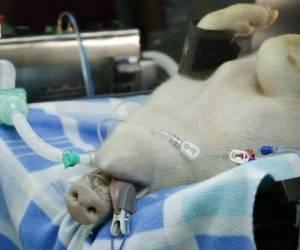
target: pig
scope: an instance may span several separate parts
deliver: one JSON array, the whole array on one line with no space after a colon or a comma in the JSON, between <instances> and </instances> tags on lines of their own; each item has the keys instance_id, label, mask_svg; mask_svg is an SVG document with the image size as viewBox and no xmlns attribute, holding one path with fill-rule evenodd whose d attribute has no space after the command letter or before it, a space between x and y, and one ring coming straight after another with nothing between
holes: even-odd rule
<instances>
[{"instance_id":1,"label":"pig","mask_svg":"<svg viewBox=\"0 0 300 250\"><path fill-rule=\"evenodd\" d=\"M300 119L300 35L288 34L266 40L256 53L224 63L215 70L208 79L192 79L179 73L157 88L152 94L146 104L136 110L126 117L127 123L121 122L116 128L113 134L97 152L97 168L90 177L86 176L71 186L66 204L71 215L81 224L103 223L112 212L108 186L112 177L128 181L136 185L139 197L147 193L166 188L202 181L236 166L229 159L212 156L224 155L234 148L243 149L252 148L256 149L263 145L299 145L300 141L299 125ZM200 28L210 30L232 30L235 36L248 36L259 30L269 27L277 18L278 12L270 7L252 4L236 4L204 16L197 25ZM166 138L155 132L150 127L166 131L198 146L200 150L199 157L193 161L186 158ZM100 179L96 176L105 176Z\"/></svg>"}]
</instances>

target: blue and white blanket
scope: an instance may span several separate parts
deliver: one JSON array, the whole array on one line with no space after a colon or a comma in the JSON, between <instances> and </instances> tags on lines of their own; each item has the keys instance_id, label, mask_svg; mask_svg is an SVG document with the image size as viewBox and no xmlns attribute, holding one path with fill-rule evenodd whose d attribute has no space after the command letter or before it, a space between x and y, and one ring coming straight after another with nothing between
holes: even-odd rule
<instances>
[{"instance_id":1,"label":"blue and white blanket","mask_svg":"<svg viewBox=\"0 0 300 250\"><path fill-rule=\"evenodd\" d=\"M164 190L149 195L138 201L137 212L132 216L131 235L126 241L124 249L183 250L199 249L204 250L250 250L255 249L253 234L252 217L255 194L260 183L266 180L291 178L300 175L300 157L296 154L288 154L255 161L233 169L201 183ZM13 128L0 125L0 250L12 250L17 249L36 250L89 249L102 250L111 249L111 239L109 231L111 220L101 227L93 228L88 235L89 229L79 225L69 216L64 205L64 200L70 182L89 170L83 166L65 170L61 164L54 164L34 154L22 141ZM121 100L117 99L98 99L96 100L47 103L31 105L29 120L36 132L49 143L58 147L75 149L80 152L95 149L100 146L96 131L96 127L98 122L108 117L115 108L120 104ZM122 239L116 239L115 246L119 245Z\"/></svg>"}]
</instances>

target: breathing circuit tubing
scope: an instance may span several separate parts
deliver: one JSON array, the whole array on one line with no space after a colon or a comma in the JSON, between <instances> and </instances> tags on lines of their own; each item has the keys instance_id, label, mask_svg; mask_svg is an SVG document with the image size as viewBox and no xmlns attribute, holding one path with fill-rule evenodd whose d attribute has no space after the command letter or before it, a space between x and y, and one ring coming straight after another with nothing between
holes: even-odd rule
<instances>
[{"instance_id":1,"label":"breathing circuit tubing","mask_svg":"<svg viewBox=\"0 0 300 250\"><path fill-rule=\"evenodd\" d=\"M178 70L178 66L179 67L176 61L168 55L158 51L154 51L148 50L150 51L145 51L142 53L142 57L147 59L151 59L154 61L162 68L167 72L170 77L174 76Z\"/></svg>"},{"instance_id":2,"label":"breathing circuit tubing","mask_svg":"<svg viewBox=\"0 0 300 250\"><path fill-rule=\"evenodd\" d=\"M63 150L50 145L40 138L31 127L27 120L22 113L18 112L13 112L11 119L12 119L12 123L20 136L29 147L37 154L51 161L60 163L63 161L63 157L71 158L74 157L74 152L67 150ZM93 164L94 151L84 154L80 155L76 154L78 163L89 165ZM64 159L67 160L73 160L71 159Z\"/></svg>"}]
</instances>

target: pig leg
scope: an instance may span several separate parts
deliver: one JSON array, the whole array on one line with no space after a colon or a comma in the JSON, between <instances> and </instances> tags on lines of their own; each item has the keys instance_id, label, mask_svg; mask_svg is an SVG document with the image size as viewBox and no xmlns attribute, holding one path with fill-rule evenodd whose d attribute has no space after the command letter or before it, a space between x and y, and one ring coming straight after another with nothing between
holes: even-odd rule
<instances>
[{"instance_id":1,"label":"pig leg","mask_svg":"<svg viewBox=\"0 0 300 250\"><path fill-rule=\"evenodd\" d=\"M259 5L251 4L236 4L228 7L208 14L201 19L197 26L200 28L210 30L232 30L235 34L235 36L247 36L252 34L256 31L271 26L278 16L278 11L271 9L271 7Z\"/></svg>"}]
</instances>

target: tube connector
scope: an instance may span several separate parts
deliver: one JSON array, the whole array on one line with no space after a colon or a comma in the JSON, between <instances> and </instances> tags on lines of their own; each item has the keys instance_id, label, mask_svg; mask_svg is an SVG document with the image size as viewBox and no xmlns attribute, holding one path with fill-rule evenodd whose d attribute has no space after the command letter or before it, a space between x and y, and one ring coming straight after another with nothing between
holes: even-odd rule
<instances>
[{"instance_id":1,"label":"tube connector","mask_svg":"<svg viewBox=\"0 0 300 250\"><path fill-rule=\"evenodd\" d=\"M21 113L26 117L28 116L27 95L25 89L19 88L12 88L14 89L10 89L0 90L0 124L3 123L7 125L12 126L13 125L12 120L12 113L16 111Z\"/></svg>"},{"instance_id":2,"label":"tube connector","mask_svg":"<svg viewBox=\"0 0 300 250\"><path fill-rule=\"evenodd\" d=\"M62 158L62 162L63 162L65 168L68 168L73 167L79 163L80 163L80 155L77 153L71 150L64 150Z\"/></svg>"},{"instance_id":3,"label":"tube connector","mask_svg":"<svg viewBox=\"0 0 300 250\"><path fill-rule=\"evenodd\" d=\"M276 149L272 146L262 146L260 149L260 151L262 155L267 155L272 154L276 152Z\"/></svg>"}]
</instances>

